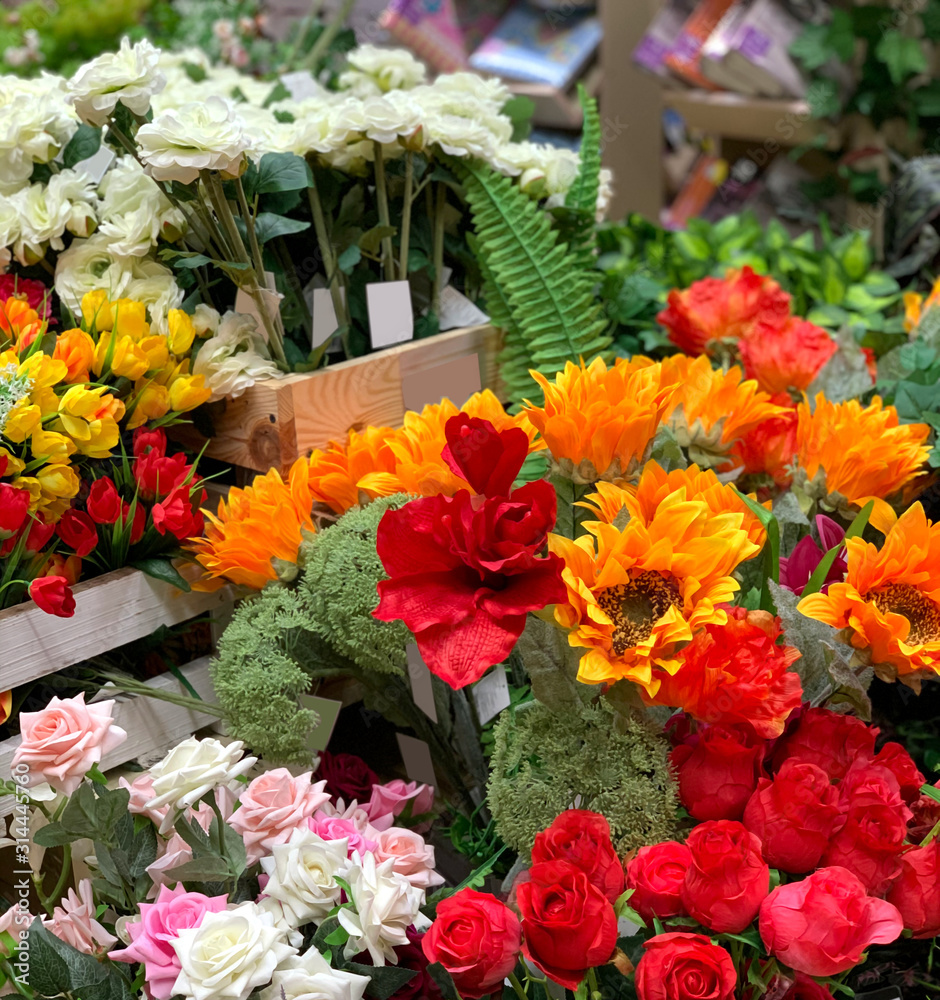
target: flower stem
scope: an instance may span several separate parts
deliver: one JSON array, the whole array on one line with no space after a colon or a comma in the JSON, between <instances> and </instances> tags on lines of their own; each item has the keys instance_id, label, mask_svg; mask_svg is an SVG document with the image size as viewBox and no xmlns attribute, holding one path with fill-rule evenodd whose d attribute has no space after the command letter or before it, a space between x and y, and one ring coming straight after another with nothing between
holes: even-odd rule
<instances>
[{"instance_id":1,"label":"flower stem","mask_svg":"<svg viewBox=\"0 0 940 1000\"><path fill-rule=\"evenodd\" d=\"M254 222L247 200L241 178L236 179L235 184L239 208L244 220L249 238L249 242L257 280L262 287L266 287L266 280L261 249L257 239Z\"/></svg>"},{"instance_id":2,"label":"flower stem","mask_svg":"<svg viewBox=\"0 0 940 1000\"><path fill-rule=\"evenodd\" d=\"M162 701L197 712L212 715L218 718L224 718L224 712L220 705L185 695L175 693L156 688L119 673L112 673L108 671L97 671L97 676L113 684L113 689L120 692L151 698Z\"/></svg>"},{"instance_id":3,"label":"flower stem","mask_svg":"<svg viewBox=\"0 0 940 1000\"><path fill-rule=\"evenodd\" d=\"M0 959L0 971L6 976L8 981L13 987L19 995L32 1000L36 997L36 993L25 983L18 979L10 961L6 959Z\"/></svg>"},{"instance_id":4,"label":"flower stem","mask_svg":"<svg viewBox=\"0 0 940 1000\"><path fill-rule=\"evenodd\" d=\"M388 201L387 182L384 163L384 156L381 143L373 140L373 146L375 161L375 175L377 203L379 222L382 227L390 228L390 217ZM394 270L394 257L391 236L384 236L381 242L382 251L381 256L386 281L393 281L395 277Z\"/></svg>"},{"instance_id":5,"label":"flower stem","mask_svg":"<svg viewBox=\"0 0 940 1000\"><path fill-rule=\"evenodd\" d=\"M928 834L927 836L922 842L920 846L924 847L930 844L940 833L940 821L938 821Z\"/></svg>"},{"instance_id":6,"label":"flower stem","mask_svg":"<svg viewBox=\"0 0 940 1000\"><path fill-rule=\"evenodd\" d=\"M601 1000L602 996L598 986L595 969L593 967L588 969L587 978L591 992L592 1000Z\"/></svg>"},{"instance_id":7,"label":"flower stem","mask_svg":"<svg viewBox=\"0 0 940 1000\"><path fill-rule=\"evenodd\" d=\"M335 313L340 326L347 326L348 320L339 285L338 263L334 254L327 227L321 200L315 181L308 188L308 197L320 252L328 278L328 282Z\"/></svg>"},{"instance_id":8,"label":"flower stem","mask_svg":"<svg viewBox=\"0 0 940 1000\"><path fill-rule=\"evenodd\" d=\"M71 872L72 848L72 844L66 844L63 846L62 869L59 878L51 894L46 898L41 900L45 909L50 913L57 902L60 901Z\"/></svg>"},{"instance_id":9,"label":"flower stem","mask_svg":"<svg viewBox=\"0 0 940 1000\"><path fill-rule=\"evenodd\" d=\"M527 995L515 972L510 972L507 977L515 992L520 999L521 1000L528 1000Z\"/></svg>"},{"instance_id":10,"label":"flower stem","mask_svg":"<svg viewBox=\"0 0 940 1000\"><path fill-rule=\"evenodd\" d=\"M408 261L410 249L410 238L412 206L414 190L413 180L414 176L414 153L409 149L406 154L404 196L402 214L402 222L400 238L399 280L406 280L408 273Z\"/></svg>"},{"instance_id":11,"label":"flower stem","mask_svg":"<svg viewBox=\"0 0 940 1000\"><path fill-rule=\"evenodd\" d=\"M443 276L445 214L446 202L446 186L439 181L437 188L434 213L433 254L434 279L432 301L432 310L435 316L439 318Z\"/></svg>"},{"instance_id":12,"label":"flower stem","mask_svg":"<svg viewBox=\"0 0 940 1000\"><path fill-rule=\"evenodd\" d=\"M318 64L326 53L341 29L356 0L343 0L341 7L337 10L331 22L327 25L314 44L303 63L303 67L315 72Z\"/></svg>"},{"instance_id":13,"label":"flower stem","mask_svg":"<svg viewBox=\"0 0 940 1000\"><path fill-rule=\"evenodd\" d=\"M214 789L206 797L215 815L218 826L218 847L220 855L223 859L228 860L225 846L224 823Z\"/></svg>"}]
</instances>

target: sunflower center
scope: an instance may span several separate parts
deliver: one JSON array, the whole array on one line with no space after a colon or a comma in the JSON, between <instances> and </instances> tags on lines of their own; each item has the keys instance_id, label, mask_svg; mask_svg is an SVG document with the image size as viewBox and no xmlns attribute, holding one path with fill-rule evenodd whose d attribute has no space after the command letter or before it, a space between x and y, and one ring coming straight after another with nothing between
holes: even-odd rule
<instances>
[{"instance_id":1,"label":"sunflower center","mask_svg":"<svg viewBox=\"0 0 940 1000\"><path fill-rule=\"evenodd\" d=\"M940 607L915 587L907 584L889 584L868 595L868 599L883 613L893 613L905 617L910 623L910 631L906 642L911 645L940 640Z\"/></svg>"},{"instance_id":2,"label":"sunflower center","mask_svg":"<svg viewBox=\"0 0 940 1000\"><path fill-rule=\"evenodd\" d=\"M656 622L672 607L681 607L681 599L677 583L653 571L644 571L629 582L605 589L598 596L598 604L613 622L615 627L612 636L612 647L616 655L622 655L629 649L648 639Z\"/></svg>"}]
</instances>

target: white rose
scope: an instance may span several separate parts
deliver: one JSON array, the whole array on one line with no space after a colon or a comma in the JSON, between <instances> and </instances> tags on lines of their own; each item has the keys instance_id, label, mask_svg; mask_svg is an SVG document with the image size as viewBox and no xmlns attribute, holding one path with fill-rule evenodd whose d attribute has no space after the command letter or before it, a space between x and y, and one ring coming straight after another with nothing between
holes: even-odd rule
<instances>
[{"instance_id":1,"label":"white rose","mask_svg":"<svg viewBox=\"0 0 940 1000\"><path fill-rule=\"evenodd\" d=\"M56 260L55 290L72 314L77 317L81 317L81 300L86 292L102 288L107 290L112 301L125 296L133 277L129 266L111 254L108 237L96 234L88 239L76 239Z\"/></svg>"},{"instance_id":2,"label":"white rose","mask_svg":"<svg viewBox=\"0 0 940 1000\"><path fill-rule=\"evenodd\" d=\"M0 197L0 248L6 248L11 246L18 240L21 228L20 221L20 212L15 201L11 198Z\"/></svg>"},{"instance_id":3,"label":"white rose","mask_svg":"<svg viewBox=\"0 0 940 1000\"><path fill-rule=\"evenodd\" d=\"M555 148L552 155L547 161L545 169L546 179L546 189L550 195L565 195L576 179L580 169L580 157L576 152L562 148Z\"/></svg>"},{"instance_id":4,"label":"white rose","mask_svg":"<svg viewBox=\"0 0 940 1000\"><path fill-rule=\"evenodd\" d=\"M312 947L304 955L291 957L281 964L275 972L270 986L260 993L260 1000L361 1000L370 978L335 969Z\"/></svg>"},{"instance_id":5,"label":"white rose","mask_svg":"<svg viewBox=\"0 0 940 1000\"><path fill-rule=\"evenodd\" d=\"M166 335L168 331L168 314L170 310L180 308L185 297L185 293L178 285L171 269L149 258L130 257L130 278L125 293L126 297L142 302L147 306L150 313L151 331L156 334Z\"/></svg>"},{"instance_id":6,"label":"white rose","mask_svg":"<svg viewBox=\"0 0 940 1000\"><path fill-rule=\"evenodd\" d=\"M268 983L277 966L297 951L286 943L271 914L263 911L253 902L248 901L227 910L205 914L198 927L181 929L171 942L180 962L181 970L172 989L173 993L202 1000L245 1000L253 990Z\"/></svg>"},{"instance_id":7,"label":"white rose","mask_svg":"<svg viewBox=\"0 0 940 1000\"><path fill-rule=\"evenodd\" d=\"M350 936L343 953L347 959L367 950L375 965L398 964L394 948L408 943L407 929L414 921L425 898L424 891L415 887L404 877L393 870L394 862L390 859L378 865L373 854L367 852L365 857L355 851L346 877L355 909L344 908L339 911L338 920Z\"/></svg>"},{"instance_id":8,"label":"white rose","mask_svg":"<svg viewBox=\"0 0 940 1000\"><path fill-rule=\"evenodd\" d=\"M86 123L100 127L106 123L119 101L137 116L144 116L149 111L152 96L162 90L166 81L158 67L159 51L145 38L132 46L125 36L117 52L104 53L82 66L69 81L69 96L80 118Z\"/></svg>"},{"instance_id":9,"label":"white rose","mask_svg":"<svg viewBox=\"0 0 940 1000\"><path fill-rule=\"evenodd\" d=\"M193 374L205 376L205 383L213 392L212 399L235 398L260 379L276 377L281 372L269 357L267 346L258 331L254 317L228 311L222 319L215 334L203 343L198 352L193 367Z\"/></svg>"},{"instance_id":10,"label":"white rose","mask_svg":"<svg viewBox=\"0 0 940 1000\"><path fill-rule=\"evenodd\" d=\"M198 338L205 338L215 333L219 326L221 317L217 310L204 303L200 302L195 308L192 317L192 321Z\"/></svg>"},{"instance_id":11,"label":"white rose","mask_svg":"<svg viewBox=\"0 0 940 1000\"><path fill-rule=\"evenodd\" d=\"M363 98L399 89L410 89L424 83L427 78L426 67L407 50L384 48L366 44L361 46L346 55L350 67L339 76L339 87L352 91L355 96Z\"/></svg>"},{"instance_id":12,"label":"white rose","mask_svg":"<svg viewBox=\"0 0 940 1000\"><path fill-rule=\"evenodd\" d=\"M438 76L432 86L433 90L440 95L450 95L459 98L470 97L473 101L485 104L492 113L499 113L512 97L512 93L507 85L497 77L484 78L470 72L460 71Z\"/></svg>"},{"instance_id":13,"label":"white rose","mask_svg":"<svg viewBox=\"0 0 940 1000\"><path fill-rule=\"evenodd\" d=\"M201 170L217 170L226 176L235 177L241 173L251 142L231 104L220 97L210 97L203 102L188 103L176 110L164 111L138 130L137 137L141 159L151 176L158 180L191 183L197 179Z\"/></svg>"},{"instance_id":14,"label":"white rose","mask_svg":"<svg viewBox=\"0 0 940 1000\"><path fill-rule=\"evenodd\" d=\"M112 240L111 250L115 256L143 256L157 241L166 226L179 232L185 231L185 220L180 211L174 207L155 181L146 175L138 162L131 156L125 156L118 161L99 183L101 231Z\"/></svg>"},{"instance_id":15,"label":"white rose","mask_svg":"<svg viewBox=\"0 0 940 1000\"><path fill-rule=\"evenodd\" d=\"M263 891L265 895L279 901L291 926L298 927L309 922L320 923L339 902L342 890L335 878L347 868L347 839L326 841L305 826L294 830L288 842L274 845L270 856L260 859L261 868L269 875L269 880Z\"/></svg>"},{"instance_id":16,"label":"white rose","mask_svg":"<svg viewBox=\"0 0 940 1000\"><path fill-rule=\"evenodd\" d=\"M166 757L150 768L153 784L154 798L146 805L147 810L167 805L171 806L159 831L165 833L172 828L175 812L192 806L206 794L219 786L227 785L250 769L258 758L242 756L244 744L238 740L226 745L213 738L201 739L191 737L174 747Z\"/></svg>"},{"instance_id":17,"label":"white rose","mask_svg":"<svg viewBox=\"0 0 940 1000\"><path fill-rule=\"evenodd\" d=\"M420 110L414 102L407 99L407 95L403 95L405 99L391 99L387 97L371 97L364 100L361 106L364 133L368 139L382 143L393 143L400 137L409 137L419 130L422 124Z\"/></svg>"}]
</instances>

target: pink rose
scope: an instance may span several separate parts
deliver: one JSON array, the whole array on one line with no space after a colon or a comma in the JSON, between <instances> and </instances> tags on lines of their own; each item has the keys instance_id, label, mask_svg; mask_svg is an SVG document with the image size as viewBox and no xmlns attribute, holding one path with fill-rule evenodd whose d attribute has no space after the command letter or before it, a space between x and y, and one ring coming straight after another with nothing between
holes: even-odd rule
<instances>
[{"instance_id":1,"label":"pink rose","mask_svg":"<svg viewBox=\"0 0 940 1000\"><path fill-rule=\"evenodd\" d=\"M341 840L346 839L348 843L348 856L351 857L357 850L362 856L367 852L374 852L377 845L375 840L367 839L361 832L353 820L339 816L328 816L318 813L308 820L309 828L324 840Z\"/></svg>"},{"instance_id":2,"label":"pink rose","mask_svg":"<svg viewBox=\"0 0 940 1000\"><path fill-rule=\"evenodd\" d=\"M147 803L156 798L153 789L153 777L146 771L140 774L130 784L124 776L119 779L119 786L128 790L130 794L128 809L129 813L147 816L159 829L169 809L169 805L155 808L147 808Z\"/></svg>"},{"instance_id":3,"label":"pink rose","mask_svg":"<svg viewBox=\"0 0 940 1000\"><path fill-rule=\"evenodd\" d=\"M251 781L240 796L240 805L231 816L229 825L243 837L249 866L255 863L262 857L269 855L273 846L288 841L294 829L300 827L321 806L331 798L325 790L326 781L311 784L311 771L294 778L286 768L279 768L265 773Z\"/></svg>"},{"instance_id":4,"label":"pink rose","mask_svg":"<svg viewBox=\"0 0 940 1000\"><path fill-rule=\"evenodd\" d=\"M114 700L107 700L86 706L83 692L73 698L63 699L54 696L44 710L20 714L21 743L13 755L13 766L22 763L28 766L35 781L45 781L58 791L68 795L73 794L90 768L126 739L126 732L113 724L111 717Z\"/></svg>"},{"instance_id":5,"label":"pink rose","mask_svg":"<svg viewBox=\"0 0 940 1000\"><path fill-rule=\"evenodd\" d=\"M434 787L427 785L395 779L383 785L377 784L373 786L367 809L371 822L380 829L387 828L388 824L382 825L382 820L386 817L393 819L404 811L408 803L412 802L410 816L418 816L430 812L434 803ZM421 824L426 828L427 824Z\"/></svg>"},{"instance_id":6,"label":"pink rose","mask_svg":"<svg viewBox=\"0 0 940 1000\"><path fill-rule=\"evenodd\" d=\"M197 892L187 892L181 885L173 889L161 885L156 903L140 903L140 919L126 923L125 928L131 939L131 944L125 949L110 952L108 957L114 961L142 963L149 993L156 1000L168 1000L174 993L173 986L181 968L177 954L171 943L181 929L199 927L205 912L220 912L227 907L227 895L209 897Z\"/></svg>"},{"instance_id":7,"label":"pink rose","mask_svg":"<svg viewBox=\"0 0 940 1000\"><path fill-rule=\"evenodd\" d=\"M79 883L77 892L71 888L59 907L54 907L52 919L42 918L42 925L61 940L78 950L90 955L99 955L118 942L116 938L112 935L95 919L96 909L92 892L92 885L90 879L83 879Z\"/></svg>"},{"instance_id":8,"label":"pink rose","mask_svg":"<svg viewBox=\"0 0 940 1000\"><path fill-rule=\"evenodd\" d=\"M22 899L17 903L11 906L0 915L0 935L9 934L13 939L17 946L28 929L34 918L28 909L28 904L27 900ZM0 956L5 955L3 943L0 941Z\"/></svg>"},{"instance_id":9,"label":"pink rose","mask_svg":"<svg viewBox=\"0 0 940 1000\"><path fill-rule=\"evenodd\" d=\"M377 834L374 851L377 863L392 859L394 871L404 876L416 888L425 889L442 884L445 880L434 870L435 862L435 851L433 846L427 844L422 836L414 831L403 828L392 827Z\"/></svg>"}]
</instances>

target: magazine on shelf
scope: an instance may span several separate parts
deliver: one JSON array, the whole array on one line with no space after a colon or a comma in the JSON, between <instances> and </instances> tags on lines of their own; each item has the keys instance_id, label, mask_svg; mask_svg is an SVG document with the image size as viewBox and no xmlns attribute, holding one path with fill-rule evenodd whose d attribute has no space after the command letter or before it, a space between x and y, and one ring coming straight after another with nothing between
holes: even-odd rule
<instances>
[{"instance_id":1,"label":"magazine on shelf","mask_svg":"<svg viewBox=\"0 0 940 1000\"><path fill-rule=\"evenodd\" d=\"M671 73L665 62L665 58L673 47L683 27L696 5L696 0L668 0L653 19L633 53L633 58L636 63L651 72L664 78L670 77Z\"/></svg>"},{"instance_id":2,"label":"magazine on shelf","mask_svg":"<svg viewBox=\"0 0 940 1000\"><path fill-rule=\"evenodd\" d=\"M736 0L702 0L696 6L682 28L671 50L665 57L665 65L682 80L695 86L710 90L721 89L701 73L700 62L703 47Z\"/></svg>"}]
</instances>

